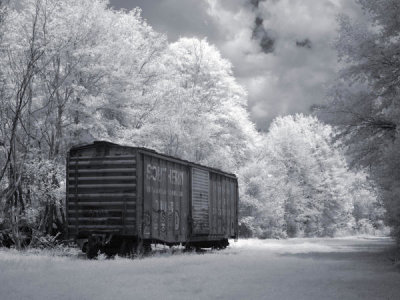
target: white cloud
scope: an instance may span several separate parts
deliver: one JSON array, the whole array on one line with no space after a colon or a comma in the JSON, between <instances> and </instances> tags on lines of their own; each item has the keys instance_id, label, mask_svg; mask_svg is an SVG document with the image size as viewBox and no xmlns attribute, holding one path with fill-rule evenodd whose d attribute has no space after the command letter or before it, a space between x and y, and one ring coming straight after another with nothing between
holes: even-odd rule
<instances>
[{"instance_id":1,"label":"white cloud","mask_svg":"<svg viewBox=\"0 0 400 300\"><path fill-rule=\"evenodd\" d=\"M307 112L312 104L323 103L325 95L325 84L334 77L337 66L336 54L332 46L333 40L336 36L336 15L341 12L348 12L354 16L358 14L352 1L344 0L272 0L259 2L258 8L252 7L248 1L230 1L227 7L227 1L208 0L209 6L208 12L218 25L220 31L225 33L223 39L215 41L224 56L231 60L235 68L235 73L241 83L249 90L249 109L259 128L266 128L271 119L278 115L299 112ZM256 16L262 17L264 28L275 40L273 53L263 53L257 40L252 39L252 31L255 25ZM300 47L296 45L296 41L301 43L307 39L307 47Z\"/></svg>"}]
</instances>

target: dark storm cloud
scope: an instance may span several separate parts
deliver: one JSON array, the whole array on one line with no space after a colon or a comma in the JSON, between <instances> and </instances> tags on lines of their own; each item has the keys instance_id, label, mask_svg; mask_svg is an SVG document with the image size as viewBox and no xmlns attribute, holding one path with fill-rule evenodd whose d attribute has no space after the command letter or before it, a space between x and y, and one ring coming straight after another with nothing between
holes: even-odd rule
<instances>
[{"instance_id":1,"label":"dark storm cloud","mask_svg":"<svg viewBox=\"0 0 400 300\"><path fill-rule=\"evenodd\" d=\"M301 47L310 49L312 48L312 44L310 40L307 37L306 39L298 41L296 41L296 45L297 47Z\"/></svg>"},{"instance_id":2,"label":"dark storm cloud","mask_svg":"<svg viewBox=\"0 0 400 300\"><path fill-rule=\"evenodd\" d=\"M259 3L261 2L265 2L267 0L250 0L250 4L253 6L255 7L253 8L257 8L259 7Z\"/></svg>"},{"instance_id":3,"label":"dark storm cloud","mask_svg":"<svg viewBox=\"0 0 400 300\"><path fill-rule=\"evenodd\" d=\"M275 41L263 26L263 20L261 17L257 16L255 20L255 26L254 28L252 37L258 41L263 52L266 53L270 53L274 51L274 45Z\"/></svg>"}]
</instances>

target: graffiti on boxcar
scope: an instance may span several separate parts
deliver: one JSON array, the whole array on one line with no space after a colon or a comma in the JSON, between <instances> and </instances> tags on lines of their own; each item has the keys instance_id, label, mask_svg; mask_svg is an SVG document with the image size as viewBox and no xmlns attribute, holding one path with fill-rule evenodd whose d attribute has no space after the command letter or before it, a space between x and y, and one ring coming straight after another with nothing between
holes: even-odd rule
<instances>
[{"instance_id":1,"label":"graffiti on boxcar","mask_svg":"<svg viewBox=\"0 0 400 300\"><path fill-rule=\"evenodd\" d=\"M160 213L160 231L162 232L166 232L166 214L164 210L163 209Z\"/></svg>"},{"instance_id":2,"label":"graffiti on boxcar","mask_svg":"<svg viewBox=\"0 0 400 300\"><path fill-rule=\"evenodd\" d=\"M183 185L184 172L179 170L169 169L167 167L163 167L156 165L151 164L147 164L146 171L146 179L154 181L161 182L163 178L167 177L170 184L179 186Z\"/></svg>"},{"instance_id":3,"label":"graffiti on boxcar","mask_svg":"<svg viewBox=\"0 0 400 300\"><path fill-rule=\"evenodd\" d=\"M158 222L158 214L157 212L153 212L152 223L154 232L155 231L157 231L159 227Z\"/></svg>"},{"instance_id":4,"label":"graffiti on boxcar","mask_svg":"<svg viewBox=\"0 0 400 300\"><path fill-rule=\"evenodd\" d=\"M179 212L176 210L175 209L174 216L174 229L175 231L179 230L180 224L180 219Z\"/></svg>"},{"instance_id":5,"label":"graffiti on boxcar","mask_svg":"<svg viewBox=\"0 0 400 300\"><path fill-rule=\"evenodd\" d=\"M154 210L153 212L153 216L152 220L153 230L157 231L159 230L164 233L167 231L167 224L169 229L168 230L172 230L172 228L176 231L178 231L180 227L180 218L179 211L175 210L165 210L159 209L161 210ZM145 230L149 228L151 220L150 219L150 214L145 214L144 217L145 224L144 228Z\"/></svg>"},{"instance_id":6,"label":"graffiti on boxcar","mask_svg":"<svg viewBox=\"0 0 400 300\"><path fill-rule=\"evenodd\" d=\"M149 212L145 212L143 216L143 222L146 227L150 226L151 222L151 217Z\"/></svg>"}]
</instances>

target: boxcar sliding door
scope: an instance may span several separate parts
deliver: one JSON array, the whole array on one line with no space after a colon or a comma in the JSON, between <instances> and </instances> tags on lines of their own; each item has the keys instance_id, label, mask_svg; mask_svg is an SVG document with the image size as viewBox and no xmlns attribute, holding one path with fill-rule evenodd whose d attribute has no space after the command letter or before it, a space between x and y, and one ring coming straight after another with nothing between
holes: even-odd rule
<instances>
[{"instance_id":1,"label":"boxcar sliding door","mask_svg":"<svg viewBox=\"0 0 400 300\"><path fill-rule=\"evenodd\" d=\"M192 218L193 222L192 231L194 235L208 235L210 231L209 220L209 172L201 169L196 168L192 168Z\"/></svg>"}]
</instances>

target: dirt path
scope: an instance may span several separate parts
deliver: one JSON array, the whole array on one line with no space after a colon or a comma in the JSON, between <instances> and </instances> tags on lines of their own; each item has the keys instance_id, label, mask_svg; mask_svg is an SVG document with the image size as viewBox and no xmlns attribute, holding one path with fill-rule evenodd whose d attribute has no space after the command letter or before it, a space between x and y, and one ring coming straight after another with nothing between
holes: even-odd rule
<instances>
[{"instance_id":1,"label":"dirt path","mask_svg":"<svg viewBox=\"0 0 400 300\"><path fill-rule=\"evenodd\" d=\"M89 261L74 257L53 257L46 255L23 254L8 250L0 250L0 299L172 299L356 299L400 299L400 271L394 267L390 259L393 242L387 238L345 238L343 239L294 239L282 241L268 240L243 240L233 244L227 250L220 252L208 252L204 254L157 254L153 257L137 260L120 259L110 260Z\"/></svg>"}]
</instances>

